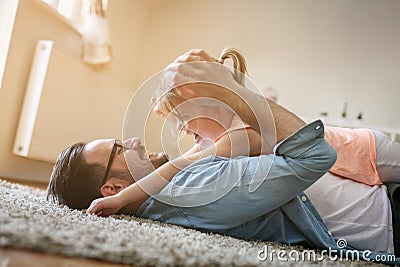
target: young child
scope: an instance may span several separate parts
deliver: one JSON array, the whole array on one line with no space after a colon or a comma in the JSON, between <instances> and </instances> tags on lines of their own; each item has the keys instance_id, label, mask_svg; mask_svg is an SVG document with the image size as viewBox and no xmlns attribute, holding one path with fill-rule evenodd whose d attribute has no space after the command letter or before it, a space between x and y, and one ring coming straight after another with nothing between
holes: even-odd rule
<instances>
[{"instance_id":1,"label":"young child","mask_svg":"<svg viewBox=\"0 0 400 267\"><path fill-rule=\"evenodd\" d=\"M256 156L262 154L268 154L272 153L272 146L267 144L256 131L238 117L232 109L214 101L199 99L195 92L185 86L168 90L160 87L157 96L153 98L154 110L157 114L166 117L173 116L176 120L180 130L186 134L193 135L196 145L190 150L185 155L200 151L201 143L206 145L212 143L216 145L219 149L217 156L231 157L239 155L248 156ZM225 59L232 59L234 70L233 76L237 83L244 86L244 76L247 71L246 63L244 58L236 49L230 48L222 51L220 58L214 61L224 64ZM233 141L235 143L235 147L230 146ZM180 63L185 63L186 58ZM178 57L177 62L180 62Z\"/></svg>"},{"instance_id":2,"label":"young child","mask_svg":"<svg viewBox=\"0 0 400 267\"><path fill-rule=\"evenodd\" d=\"M194 136L196 143L209 138L218 146L217 156L231 157L239 155L248 155L253 156L272 153L272 147L264 142L260 135L231 112L220 106L215 106L213 111L208 107L202 109L201 105L190 105L190 100L197 98L196 94L188 88L175 88L166 92L161 92L154 110L159 114L165 116L172 114L179 120L186 133ZM377 135L385 144L386 149L390 148L392 152L400 150L400 145L385 138L378 132L367 129L353 129L325 126L325 138L337 152L338 156L335 165L331 168L330 172L340 176L370 185L379 185L389 180L400 179L400 173L392 170L379 176L377 168L377 149L375 141ZM236 49L225 49L217 62L223 63L226 58L232 59L235 71L234 78L239 84L244 85L244 76L247 72L245 58ZM188 154L200 151L198 146L188 152ZM381 155L391 153L381 148ZM386 162L382 164L399 165L398 159L395 164ZM183 61L177 61L183 63L189 60L186 56ZM186 121L190 117L193 121Z\"/></svg>"}]
</instances>

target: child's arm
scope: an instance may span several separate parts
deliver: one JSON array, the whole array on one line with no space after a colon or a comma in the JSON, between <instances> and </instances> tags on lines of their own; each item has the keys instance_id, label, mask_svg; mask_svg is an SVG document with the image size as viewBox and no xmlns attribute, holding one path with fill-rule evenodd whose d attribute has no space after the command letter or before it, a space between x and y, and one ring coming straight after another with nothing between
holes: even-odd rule
<instances>
[{"instance_id":1,"label":"child's arm","mask_svg":"<svg viewBox=\"0 0 400 267\"><path fill-rule=\"evenodd\" d=\"M254 129L250 128L243 128L224 134L216 143L216 152L217 156L225 157L246 156L258 156L262 154L272 154L272 148L266 144L259 134Z\"/></svg>"},{"instance_id":2,"label":"child's arm","mask_svg":"<svg viewBox=\"0 0 400 267\"><path fill-rule=\"evenodd\" d=\"M200 151L201 149L199 144L194 144L189 150L185 152L182 156L187 157Z\"/></svg>"},{"instance_id":3,"label":"child's arm","mask_svg":"<svg viewBox=\"0 0 400 267\"><path fill-rule=\"evenodd\" d=\"M120 191L118 194L111 196L94 200L91 204L87 211L87 213L99 215L103 216L107 216L115 213L128 204L130 204L129 209L131 213L135 213L140 206L148 197L157 193L163 189L172 179L178 172L188 166L195 161L215 154L215 147L213 146L189 155L185 154L163 165L135 183Z\"/></svg>"},{"instance_id":4,"label":"child's arm","mask_svg":"<svg viewBox=\"0 0 400 267\"><path fill-rule=\"evenodd\" d=\"M131 213L135 213L142 203L150 196L158 193L166 186L179 171L185 168L195 161L206 157L215 155L223 157L248 156L261 155L261 144L262 140L260 135L249 127L248 129L240 129L227 133L218 140L215 145L202 150L199 145L195 145L187 152L181 156L163 165L151 173L135 183L124 189L117 194L113 196L103 198L93 201L87 212L91 214L95 214L103 216L107 216L115 213L125 206L129 204L129 209Z\"/></svg>"}]
</instances>

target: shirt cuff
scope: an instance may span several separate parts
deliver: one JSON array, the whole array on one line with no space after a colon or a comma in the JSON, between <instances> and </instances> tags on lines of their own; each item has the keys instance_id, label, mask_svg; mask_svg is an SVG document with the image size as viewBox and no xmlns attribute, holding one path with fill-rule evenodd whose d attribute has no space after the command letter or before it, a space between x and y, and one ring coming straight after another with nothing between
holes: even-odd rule
<instances>
[{"instance_id":1,"label":"shirt cuff","mask_svg":"<svg viewBox=\"0 0 400 267\"><path fill-rule=\"evenodd\" d=\"M310 146L304 146L308 143L320 138L324 138L324 126L321 120L317 120L313 122L304 126L296 132L282 141L276 145L274 149L274 153L279 156L280 155L286 155L290 156L291 152L294 152L295 154L299 154L299 150L305 150Z\"/></svg>"}]
</instances>

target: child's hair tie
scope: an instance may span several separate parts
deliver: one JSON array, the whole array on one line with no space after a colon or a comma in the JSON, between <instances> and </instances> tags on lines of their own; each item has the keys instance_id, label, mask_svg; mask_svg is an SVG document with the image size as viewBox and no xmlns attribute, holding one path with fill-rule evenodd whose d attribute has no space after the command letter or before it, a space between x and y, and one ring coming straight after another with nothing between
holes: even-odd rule
<instances>
[{"instance_id":1,"label":"child's hair tie","mask_svg":"<svg viewBox=\"0 0 400 267\"><path fill-rule=\"evenodd\" d=\"M217 61L217 62L221 64L224 64L224 59L220 58L215 60Z\"/></svg>"}]
</instances>

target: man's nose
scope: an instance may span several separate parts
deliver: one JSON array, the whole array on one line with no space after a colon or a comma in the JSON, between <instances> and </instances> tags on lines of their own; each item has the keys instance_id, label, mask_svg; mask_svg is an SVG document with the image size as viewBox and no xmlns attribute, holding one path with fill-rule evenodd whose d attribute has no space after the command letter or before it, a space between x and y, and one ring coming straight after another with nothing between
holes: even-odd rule
<instances>
[{"instance_id":1,"label":"man's nose","mask_svg":"<svg viewBox=\"0 0 400 267\"><path fill-rule=\"evenodd\" d=\"M140 138L134 137L135 138L131 138L123 141L123 144L126 148L131 149L137 149L141 146L141 142Z\"/></svg>"}]
</instances>

